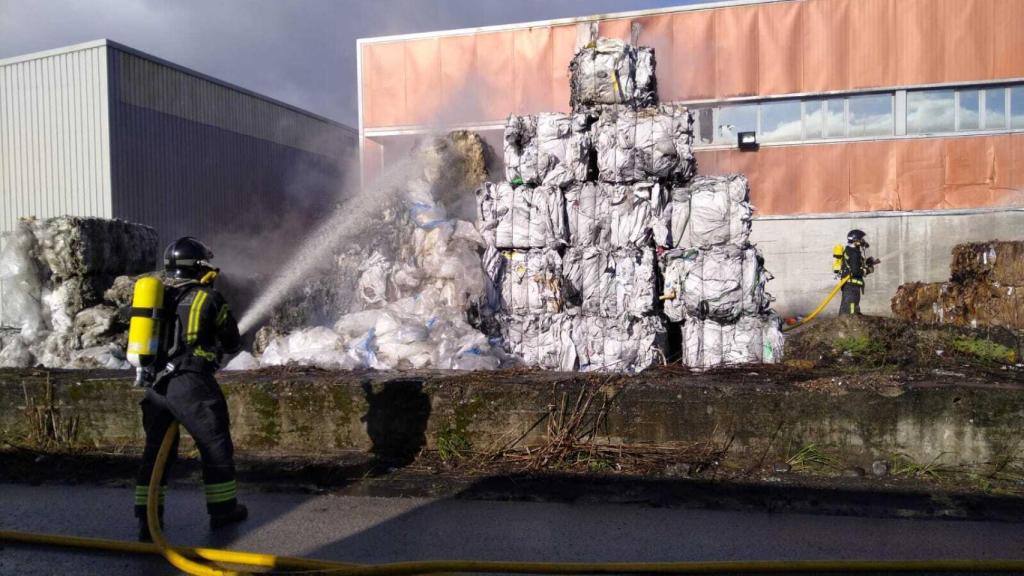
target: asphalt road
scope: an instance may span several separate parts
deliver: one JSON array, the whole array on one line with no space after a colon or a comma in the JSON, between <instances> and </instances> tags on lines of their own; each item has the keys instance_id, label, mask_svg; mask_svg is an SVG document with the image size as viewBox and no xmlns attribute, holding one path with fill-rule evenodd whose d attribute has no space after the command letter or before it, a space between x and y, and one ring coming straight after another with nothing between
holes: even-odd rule
<instances>
[{"instance_id":1,"label":"asphalt road","mask_svg":"<svg viewBox=\"0 0 1024 576\"><path fill-rule=\"evenodd\" d=\"M167 536L174 544L210 546L365 563L426 559L540 560L545 561L643 561L797 559L979 559L1024 558L1024 524L886 519L656 508L631 505L536 503L407 498L375 498L275 493L243 493L243 500L251 506L252 518L240 527L212 533L208 530L201 492L193 488L173 488L168 498ZM128 488L77 486L35 486L0 484L0 528L133 540L136 528L131 509L132 491ZM68 551L0 543L0 574L37 575L65 574L154 575L177 573L158 558Z\"/></svg>"}]
</instances>

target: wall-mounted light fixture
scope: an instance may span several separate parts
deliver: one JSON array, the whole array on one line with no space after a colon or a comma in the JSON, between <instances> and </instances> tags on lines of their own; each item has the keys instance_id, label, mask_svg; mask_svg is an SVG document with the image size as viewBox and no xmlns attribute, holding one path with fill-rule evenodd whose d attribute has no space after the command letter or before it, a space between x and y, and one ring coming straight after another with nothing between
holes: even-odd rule
<instances>
[{"instance_id":1,"label":"wall-mounted light fixture","mask_svg":"<svg viewBox=\"0 0 1024 576\"><path fill-rule=\"evenodd\" d=\"M738 148L743 151L748 151L757 150L759 146L756 135L756 132L752 131L740 132L737 135Z\"/></svg>"}]
</instances>

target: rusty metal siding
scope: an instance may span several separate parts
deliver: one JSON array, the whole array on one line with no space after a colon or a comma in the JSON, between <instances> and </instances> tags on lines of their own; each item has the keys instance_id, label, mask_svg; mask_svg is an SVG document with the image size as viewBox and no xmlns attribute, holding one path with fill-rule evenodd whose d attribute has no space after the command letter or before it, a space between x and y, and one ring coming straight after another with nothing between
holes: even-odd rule
<instances>
[{"instance_id":1,"label":"rusty metal siding","mask_svg":"<svg viewBox=\"0 0 1024 576\"><path fill-rule=\"evenodd\" d=\"M114 46L109 55L114 216L155 226L164 242L185 233L208 238L224 235L251 234L274 227L285 214L317 218L330 207L342 185L343 167L354 154L357 134L351 129L202 76Z\"/></svg>"},{"instance_id":2,"label":"rusty metal siding","mask_svg":"<svg viewBox=\"0 0 1024 576\"><path fill-rule=\"evenodd\" d=\"M0 231L11 229L20 216L49 217L66 214L110 217L112 208L110 198L108 130L106 105L107 93L106 46L94 44L77 49L25 59L12 59L0 62Z\"/></svg>"}]
</instances>

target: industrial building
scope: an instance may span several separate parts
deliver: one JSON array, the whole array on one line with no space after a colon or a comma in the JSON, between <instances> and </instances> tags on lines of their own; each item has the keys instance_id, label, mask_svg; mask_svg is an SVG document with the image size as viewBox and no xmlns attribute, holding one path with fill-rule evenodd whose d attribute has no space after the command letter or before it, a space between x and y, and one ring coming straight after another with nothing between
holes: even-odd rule
<instances>
[{"instance_id":1,"label":"industrial building","mask_svg":"<svg viewBox=\"0 0 1024 576\"><path fill-rule=\"evenodd\" d=\"M339 123L108 40L101 40L0 61L0 231L9 230L19 217L71 215L119 218L155 227L163 243L186 233L206 238L271 230L287 218L318 218L336 201L348 164L355 156L357 131Z\"/></svg>"},{"instance_id":2,"label":"industrial building","mask_svg":"<svg viewBox=\"0 0 1024 576\"><path fill-rule=\"evenodd\" d=\"M1017 29L1024 18L1024 3L1017 0L742 0L579 18L359 40L359 136L363 178L371 178L420 136L450 126L477 130L499 151L507 115L569 110L569 61L576 50L598 34L656 48L659 99L688 105L694 113L698 170L705 174L743 173L749 176L757 214L752 233L776 279L769 286L781 314L796 314L811 309L832 286L831 249L853 227L864 229L882 266L869 280L864 313L889 314L889 298L900 284L912 281L934 282L948 279L951 247L960 242L1024 237L1024 38ZM760 146L750 151L737 148L737 133L754 131Z\"/></svg>"}]
</instances>

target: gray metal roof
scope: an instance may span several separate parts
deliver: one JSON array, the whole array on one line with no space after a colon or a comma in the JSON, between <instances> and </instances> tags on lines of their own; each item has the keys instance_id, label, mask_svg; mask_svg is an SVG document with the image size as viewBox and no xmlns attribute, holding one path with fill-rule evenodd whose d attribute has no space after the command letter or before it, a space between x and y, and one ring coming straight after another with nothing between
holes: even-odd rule
<instances>
[{"instance_id":1,"label":"gray metal roof","mask_svg":"<svg viewBox=\"0 0 1024 576\"><path fill-rule=\"evenodd\" d=\"M100 39L92 41L64 47L21 55L5 59L0 59L0 67L27 61L45 58L104 46L128 53L176 70L268 102L295 112L335 126L354 135L359 135L355 128L323 116L217 78L211 76L108 39Z\"/></svg>"}]
</instances>

